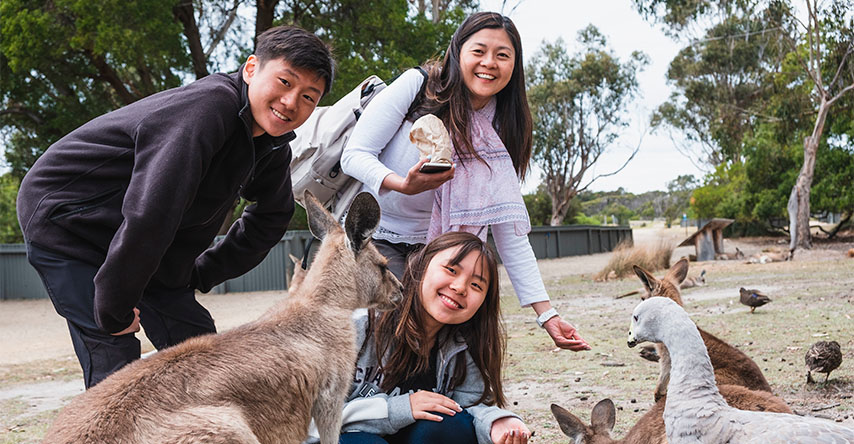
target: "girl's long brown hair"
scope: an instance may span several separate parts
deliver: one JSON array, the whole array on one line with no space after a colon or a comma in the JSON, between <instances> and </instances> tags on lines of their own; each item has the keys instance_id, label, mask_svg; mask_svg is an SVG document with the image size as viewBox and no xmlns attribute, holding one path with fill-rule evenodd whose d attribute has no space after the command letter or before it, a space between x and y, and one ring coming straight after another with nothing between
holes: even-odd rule
<instances>
[{"instance_id":1,"label":"girl's long brown hair","mask_svg":"<svg viewBox=\"0 0 854 444\"><path fill-rule=\"evenodd\" d=\"M438 252L459 246L459 250L448 265L458 265L472 250L481 254L477 262L489 278L488 288L483 303L470 320L458 325L444 325L437 336L437 341L453 341L458 333L466 340L468 351L481 374L485 388L478 403L495 404L502 408L506 401L503 391L501 373L505 347L505 332L500 316L499 288L496 255L492 247L471 233L461 232L448 232L438 237L410 257L403 279L404 299L397 309L377 315L371 313L369 319L376 319L372 328L378 358L384 374L381 388L387 392L409 377L428 369L430 354L433 344L424 340L424 320L427 315L422 305L420 296L422 279L429 263ZM465 353L460 353L457 358L456 368L449 385L450 389L465 381L466 367ZM436 343L441 349L442 343Z\"/></svg>"},{"instance_id":2,"label":"girl's long brown hair","mask_svg":"<svg viewBox=\"0 0 854 444\"><path fill-rule=\"evenodd\" d=\"M471 111L470 92L463 80L460 64L461 47L472 35L485 28L502 29L506 32L514 48L514 68L510 81L496 96L496 111L493 125L509 153L518 177L524 179L532 153L532 119L526 95L524 67L520 35L512 21L508 17L492 12L478 12L468 17L455 32L441 62L434 60L427 62L426 67L429 74L423 102L412 110L407 117L411 120L426 114L433 114L442 119L453 138L457 154L462 161L473 158L482 160L476 153L471 141L469 115Z\"/></svg>"}]
</instances>

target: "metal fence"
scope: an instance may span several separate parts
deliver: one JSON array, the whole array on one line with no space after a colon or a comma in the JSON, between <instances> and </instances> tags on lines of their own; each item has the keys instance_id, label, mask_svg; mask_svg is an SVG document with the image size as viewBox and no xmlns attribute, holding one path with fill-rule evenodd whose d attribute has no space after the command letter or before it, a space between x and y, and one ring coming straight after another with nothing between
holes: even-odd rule
<instances>
[{"instance_id":1,"label":"metal fence","mask_svg":"<svg viewBox=\"0 0 854 444\"><path fill-rule=\"evenodd\" d=\"M630 243L633 241L631 228L624 226L561 226L557 227L539 226L532 229L528 236L536 257L542 259L599 253L611 251L621 242L625 241ZM215 287L211 292L216 293L281 290L287 289L294 266L288 255L291 254L298 258L303 256L307 243L312 237L308 231L297 230L287 232L283 238L260 264L243 276L227 281ZM24 244L0 244L0 300L13 299L30 299L47 298L47 294L36 271L31 267L26 258L26 250ZM311 248L315 249L320 242L314 242Z\"/></svg>"}]
</instances>

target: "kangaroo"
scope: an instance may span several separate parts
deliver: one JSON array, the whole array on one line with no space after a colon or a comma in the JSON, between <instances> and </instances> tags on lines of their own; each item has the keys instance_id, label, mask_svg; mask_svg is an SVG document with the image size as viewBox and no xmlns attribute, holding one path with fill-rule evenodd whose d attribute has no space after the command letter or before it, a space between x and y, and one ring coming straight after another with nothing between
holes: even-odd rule
<instances>
[{"instance_id":1,"label":"kangaroo","mask_svg":"<svg viewBox=\"0 0 854 444\"><path fill-rule=\"evenodd\" d=\"M719 253L715 254L715 260L740 260L745 257L743 252L737 247L735 249L735 253Z\"/></svg>"},{"instance_id":2,"label":"kangaroo","mask_svg":"<svg viewBox=\"0 0 854 444\"><path fill-rule=\"evenodd\" d=\"M758 366L747 355L711 334L698 328L702 338L707 348L715 373L717 385L727 384L744 386L752 390L771 392L771 388ZM683 306L678 284L684 280L688 270L688 260L684 258L676 263L662 279L658 279L642 268L636 265L632 267L648 292L640 297L644 300L648 297L668 297ZM656 344L661 369L658 384L655 391L655 399L658 400L666 394L670 368L670 358L665 347L661 344Z\"/></svg>"},{"instance_id":3,"label":"kangaroo","mask_svg":"<svg viewBox=\"0 0 854 444\"><path fill-rule=\"evenodd\" d=\"M620 440L611 439L610 434L616 422L616 410L612 401L606 398L595 405L591 413L590 427L574 415L556 404L551 404L551 410L564 434L568 436L573 444L667 444L666 431L663 416L666 400L665 396L656 402ZM792 413L791 409L779 398L767 392L755 391L737 385L719 385L718 389L731 407L744 410Z\"/></svg>"},{"instance_id":4,"label":"kangaroo","mask_svg":"<svg viewBox=\"0 0 854 444\"><path fill-rule=\"evenodd\" d=\"M387 261L371 243L371 235L378 225L381 209L369 193L359 194L352 204L343 229L310 193L306 192L305 200L310 230L322 243L313 264L302 283L270 313L255 321L225 332L193 338L126 366L75 399L61 411L44 438L44 444L107 443L138 444L203 442L213 444L300 443L306 438L312 416L317 422L322 444L338 444L343 404L351 380L356 354L351 316L354 309L368 307L389 310L402 295L401 284L387 268Z\"/></svg>"},{"instance_id":5,"label":"kangaroo","mask_svg":"<svg viewBox=\"0 0 854 444\"><path fill-rule=\"evenodd\" d=\"M748 264L762 264L774 262L782 262L787 261L791 259L791 252L787 250L783 252L773 251L762 252L751 255L745 263Z\"/></svg>"},{"instance_id":6,"label":"kangaroo","mask_svg":"<svg viewBox=\"0 0 854 444\"><path fill-rule=\"evenodd\" d=\"M699 275L695 277L689 277L682 281L679 285L679 289L684 289L707 285L705 277L706 271L704 268ZM649 293L646 287L642 287L627 293L621 294L615 298L618 299L633 295L642 293L646 293L646 296L641 298L644 299L650 297Z\"/></svg>"}]
</instances>

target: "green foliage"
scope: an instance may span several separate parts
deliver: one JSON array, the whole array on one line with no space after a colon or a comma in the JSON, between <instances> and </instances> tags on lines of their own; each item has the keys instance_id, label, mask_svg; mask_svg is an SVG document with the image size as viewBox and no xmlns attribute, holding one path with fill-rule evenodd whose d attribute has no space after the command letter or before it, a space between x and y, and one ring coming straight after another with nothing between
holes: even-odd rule
<instances>
[{"instance_id":1,"label":"green foliage","mask_svg":"<svg viewBox=\"0 0 854 444\"><path fill-rule=\"evenodd\" d=\"M592 24L578 33L580 50L571 56L562 38L551 44L545 41L526 70L529 102L534 123L532 160L543 170L545 184L553 203L552 222L563 220L574 196L592 183L593 179L588 178L587 183L583 183L586 173L609 147L628 123L625 113L626 106L637 93L636 75L649 61L644 54L636 51L628 61L620 61L610 49L604 36Z\"/></svg>"},{"instance_id":2,"label":"green foliage","mask_svg":"<svg viewBox=\"0 0 854 444\"><path fill-rule=\"evenodd\" d=\"M585 215L583 212L579 212L573 220L573 224L582 225L602 225L602 218L593 216L593 217Z\"/></svg>"},{"instance_id":3,"label":"green foliage","mask_svg":"<svg viewBox=\"0 0 854 444\"><path fill-rule=\"evenodd\" d=\"M0 177L0 243L23 243L23 237L17 220L15 208L18 189L20 185L19 179L10 174L5 174Z\"/></svg>"},{"instance_id":4,"label":"green foliage","mask_svg":"<svg viewBox=\"0 0 854 444\"><path fill-rule=\"evenodd\" d=\"M86 0L3 0L0 4L0 83L0 98L4 112L0 114L0 126L9 132L5 155L14 176L21 177L46 148L65 134L96 116L163 89L180 85L180 80L176 74L189 66L189 59L182 45L182 26L175 21L172 12L173 0L145 0L130 2L119 0L90 1Z\"/></svg>"},{"instance_id":5,"label":"green foliage","mask_svg":"<svg viewBox=\"0 0 854 444\"><path fill-rule=\"evenodd\" d=\"M534 193L524 195L523 198L525 204L529 215L532 226L546 226L550 225L552 204L550 196L545 191L544 187L541 184Z\"/></svg>"},{"instance_id":6,"label":"green foliage","mask_svg":"<svg viewBox=\"0 0 854 444\"><path fill-rule=\"evenodd\" d=\"M738 218L742 213L743 205L741 196L746 182L745 166L737 164L722 165L718 166L715 171L706 177L704 185L694 190L692 195L691 206L696 216L702 219L721 218Z\"/></svg>"},{"instance_id":7,"label":"green foliage","mask_svg":"<svg viewBox=\"0 0 854 444\"><path fill-rule=\"evenodd\" d=\"M773 77L779 70L786 52L785 35L781 28L774 26L783 12L775 4L757 12L752 5L743 4L709 27L699 42L685 46L671 62L667 77L676 90L667 102L661 105L653 116L653 125L657 127L668 126L678 131L687 141L699 145L702 150L699 161L715 166L725 162L742 160L742 140L751 134L756 123L764 120L762 108L773 92Z\"/></svg>"},{"instance_id":8,"label":"green foliage","mask_svg":"<svg viewBox=\"0 0 854 444\"><path fill-rule=\"evenodd\" d=\"M698 185L695 177L691 175L682 175L667 183L667 187L669 194L667 203L664 209L663 215L668 226L672 220L680 218L684 212L686 213L690 205L690 200L692 192Z\"/></svg>"},{"instance_id":9,"label":"green foliage","mask_svg":"<svg viewBox=\"0 0 854 444\"><path fill-rule=\"evenodd\" d=\"M407 69L420 64L431 58L442 56L453 33L473 8L469 1L446 2L448 6L437 23L423 13L412 14L408 2L397 0L338 0L330 2L294 1L294 5L281 19L281 23L295 24L315 31L331 44L338 64L337 78L331 92L320 104L325 105L332 103L348 92L371 73L387 80Z\"/></svg>"}]
</instances>

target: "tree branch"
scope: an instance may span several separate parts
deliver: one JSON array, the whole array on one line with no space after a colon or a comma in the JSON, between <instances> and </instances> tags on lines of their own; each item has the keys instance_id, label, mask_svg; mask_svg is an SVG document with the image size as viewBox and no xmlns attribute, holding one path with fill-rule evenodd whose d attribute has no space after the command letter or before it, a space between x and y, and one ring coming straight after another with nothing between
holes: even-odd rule
<instances>
[{"instance_id":1,"label":"tree branch","mask_svg":"<svg viewBox=\"0 0 854 444\"><path fill-rule=\"evenodd\" d=\"M200 33L195 18L195 13L192 0L182 0L173 7L173 15L183 24L183 32L188 42L195 75L197 79L207 76L209 73L206 66L207 58L202 47Z\"/></svg>"},{"instance_id":2,"label":"tree branch","mask_svg":"<svg viewBox=\"0 0 854 444\"><path fill-rule=\"evenodd\" d=\"M36 125L40 125L44 124L44 120L35 112L32 110L17 104L14 104L4 109L0 109L0 116L8 114L19 114L24 116L28 118L33 121Z\"/></svg>"}]
</instances>

